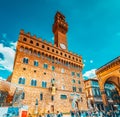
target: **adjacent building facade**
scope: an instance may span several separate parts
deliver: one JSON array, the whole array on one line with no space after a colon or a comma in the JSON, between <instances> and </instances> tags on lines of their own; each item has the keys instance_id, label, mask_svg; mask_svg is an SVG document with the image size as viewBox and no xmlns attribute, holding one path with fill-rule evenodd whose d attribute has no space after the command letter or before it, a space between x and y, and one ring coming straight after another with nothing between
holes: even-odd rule
<instances>
[{"instance_id":1,"label":"adjacent building facade","mask_svg":"<svg viewBox=\"0 0 120 117\"><path fill-rule=\"evenodd\" d=\"M92 109L105 110L105 105L104 107L103 101L102 99L99 85L98 80L99 79L95 78L93 79L89 79L85 81L85 86L86 94L88 102L88 105L89 109ZM114 104L115 104L113 100L113 91L115 91L115 87L114 85L110 83L106 83L105 86L105 90L107 98L109 105L109 107L112 111L114 108Z\"/></svg>"},{"instance_id":2,"label":"adjacent building facade","mask_svg":"<svg viewBox=\"0 0 120 117\"><path fill-rule=\"evenodd\" d=\"M112 92L114 94L112 94L114 102L114 104L118 105L116 106L120 105L120 56L117 57L109 62L102 66L96 70L96 74L98 79L99 84L102 97L103 102L105 107L106 107L106 110L109 110L109 103L107 99L107 96L105 90L105 84L107 83L111 83L115 86L116 90Z\"/></svg>"},{"instance_id":3,"label":"adjacent building facade","mask_svg":"<svg viewBox=\"0 0 120 117\"><path fill-rule=\"evenodd\" d=\"M84 82L82 76L82 67L83 69L82 57L78 55L68 51L67 35L66 34L68 30L68 25L66 21L65 20L65 16L63 15L59 12L57 12L54 19L53 30L52 28L54 35L54 45L45 41L44 41L40 38L36 38L36 36L31 36L31 34L30 33L26 33L22 30L21 29L16 49L16 53L14 63L13 73L11 75L7 80L13 83L20 85L24 88L24 91L22 95L22 101L24 105L28 105L30 113L34 113L36 109L36 104L37 106L37 110L41 113L47 112L48 110L52 113L58 111L60 111L64 113L68 113L73 109L72 104L73 99L75 98L76 105L79 110L88 110L87 105L86 96L84 93Z\"/></svg>"}]
</instances>

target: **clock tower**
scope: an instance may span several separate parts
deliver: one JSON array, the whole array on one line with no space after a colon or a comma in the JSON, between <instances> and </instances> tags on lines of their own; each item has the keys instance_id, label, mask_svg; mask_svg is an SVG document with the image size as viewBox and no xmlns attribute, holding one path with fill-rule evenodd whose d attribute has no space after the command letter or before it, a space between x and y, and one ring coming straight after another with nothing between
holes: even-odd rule
<instances>
[{"instance_id":1,"label":"clock tower","mask_svg":"<svg viewBox=\"0 0 120 117\"><path fill-rule=\"evenodd\" d=\"M53 29L54 37L54 43L56 46L57 47L64 50L67 50L67 38L66 34L68 30L68 25L65 20L65 16L59 12L57 12L54 19Z\"/></svg>"}]
</instances>

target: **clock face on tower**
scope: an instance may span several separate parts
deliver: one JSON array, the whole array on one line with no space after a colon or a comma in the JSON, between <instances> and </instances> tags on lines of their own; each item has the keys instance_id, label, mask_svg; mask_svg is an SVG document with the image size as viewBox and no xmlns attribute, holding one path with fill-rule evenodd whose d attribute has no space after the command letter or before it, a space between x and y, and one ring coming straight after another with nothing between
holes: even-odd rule
<instances>
[{"instance_id":1,"label":"clock face on tower","mask_svg":"<svg viewBox=\"0 0 120 117\"><path fill-rule=\"evenodd\" d=\"M62 43L60 43L61 50L62 49L66 50L64 49L66 49L66 45Z\"/></svg>"}]
</instances>

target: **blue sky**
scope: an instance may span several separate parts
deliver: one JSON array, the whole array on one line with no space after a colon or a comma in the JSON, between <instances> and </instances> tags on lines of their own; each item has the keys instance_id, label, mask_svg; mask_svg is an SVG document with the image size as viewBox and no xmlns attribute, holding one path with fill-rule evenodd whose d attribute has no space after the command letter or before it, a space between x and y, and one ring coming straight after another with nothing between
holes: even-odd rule
<instances>
[{"instance_id":1,"label":"blue sky","mask_svg":"<svg viewBox=\"0 0 120 117\"><path fill-rule=\"evenodd\" d=\"M73 52L77 53L83 57L84 66L83 73L84 77L93 77L96 69L113 59L120 55L120 50L119 46L120 42L120 0L71 0L67 1L63 0L19 0L21 1L15 0L0 0L0 78L7 78L11 74L14 58L16 42L17 42L20 29L24 29L26 32L30 32L33 36L34 34L38 37L40 37L48 41L53 43L53 39L52 26L54 20L54 16L57 11L61 12L66 16L66 20L68 23L69 27L67 35L68 43L68 49Z\"/></svg>"}]
</instances>

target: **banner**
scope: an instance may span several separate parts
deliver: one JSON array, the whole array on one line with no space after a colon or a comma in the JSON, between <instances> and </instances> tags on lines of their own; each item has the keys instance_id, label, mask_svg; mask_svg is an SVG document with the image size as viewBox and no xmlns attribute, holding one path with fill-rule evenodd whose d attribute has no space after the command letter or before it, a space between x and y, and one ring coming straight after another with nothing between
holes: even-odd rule
<instances>
[{"instance_id":1,"label":"banner","mask_svg":"<svg viewBox=\"0 0 120 117\"><path fill-rule=\"evenodd\" d=\"M0 117L4 117L5 115L6 113L7 115L8 108L6 107L0 107Z\"/></svg>"},{"instance_id":2,"label":"banner","mask_svg":"<svg viewBox=\"0 0 120 117\"><path fill-rule=\"evenodd\" d=\"M0 117L13 116L19 116L19 108L17 107L0 107Z\"/></svg>"}]
</instances>

